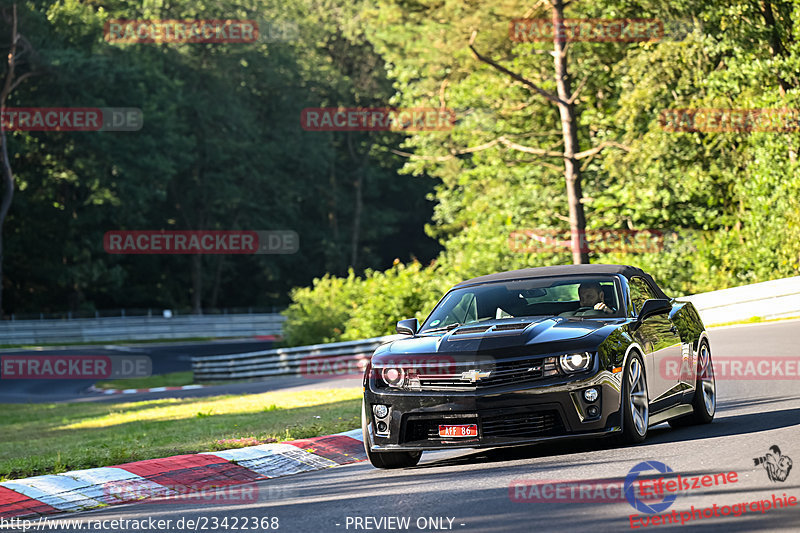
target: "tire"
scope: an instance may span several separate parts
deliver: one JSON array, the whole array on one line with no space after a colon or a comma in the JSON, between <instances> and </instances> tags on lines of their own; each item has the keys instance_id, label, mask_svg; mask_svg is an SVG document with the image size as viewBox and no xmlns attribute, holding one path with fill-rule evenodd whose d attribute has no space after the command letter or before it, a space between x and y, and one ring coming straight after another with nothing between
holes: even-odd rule
<instances>
[{"instance_id":1,"label":"tire","mask_svg":"<svg viewBox=\"0 0 800 533\"><path fill-rule=\"evenodd\" d=\"M695 392L691 404L693 411L689 414L668 421L671 427L675 428L712 423L716 409L716 390L712 359L708 342L703 340L698 351L698 362Z\"/></svg>"},{"instance_id":2,"label":"tire","mask_svg":"<svg viewBox=\"0 0 800 533\"><path fill-rule=\"evenodd\" d=\"M368 419L366 415L366 410L365 401L362 399L362 412L361 416L363 441L366 454L370 462L374 467L384 469L391 469L412 467L418 464L421 458L422 452L379 452L371 451L370 446L370 439L368 427Z\"/></svg>"},{"instance_id":3,"label":"tire","mask_svg":"<svg viewBox=\"0 0 800 533\"><path fill-rule=\"evenodd\" d=\"M623 418L621 441L626 444L637 444L643 442L647 436L649 421L649 401L642 357L637 352L632 351L627 362L623 378L622 412Z\"/></svg>"}]
</instances>

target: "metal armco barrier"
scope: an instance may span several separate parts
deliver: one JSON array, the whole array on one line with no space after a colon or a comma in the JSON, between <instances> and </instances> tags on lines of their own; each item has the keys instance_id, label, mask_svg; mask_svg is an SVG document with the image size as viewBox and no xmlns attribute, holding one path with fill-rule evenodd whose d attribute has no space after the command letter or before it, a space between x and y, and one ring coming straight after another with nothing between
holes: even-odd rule
<instances>
[{"instance_id":1,"label":"metal armco barrier","mask_svg":"<svg viewBox=\"0 0 800 533\"><path fill-rule=\"evenodd\" d=\"M30 320L0 321L0 343L7 344L63 343L102 341L165 339L174 339L198 337L244 337L262 335L280 335L285 317L277 313L265 313L263 314L207 315L185 315L168 318L158 316L116 317L64 320Z\"/></svg>"},{"instance_id":2,"label":"metal armco barrier","mask_svg":"<svg viewBox=\"0 0 800 533\"><path fill-rule=\"evenodd\" d=\"M687 296L678 300L690 300L697 309L706 327L716 324L746 320L755 317L759 317L767 319L800 316L800 276L780 279Z\"/></svg>"},{"instance_id":3,"label":"metal armco barrier","mask_svg":"<svg viewBox=\"0 0 800 533\"><path fill-rule=\"evenodd\" d=\"M221 380L247 379L279 375L298 374L307 374L311 377L321 377L322 372L328 377L336 377L337 373L352 372L358 360L368 360L378 346L400 337L399 334L362 340L267 350L247 353L194 357L191 362L196 383Z\"/></svg>"}]
</instances>

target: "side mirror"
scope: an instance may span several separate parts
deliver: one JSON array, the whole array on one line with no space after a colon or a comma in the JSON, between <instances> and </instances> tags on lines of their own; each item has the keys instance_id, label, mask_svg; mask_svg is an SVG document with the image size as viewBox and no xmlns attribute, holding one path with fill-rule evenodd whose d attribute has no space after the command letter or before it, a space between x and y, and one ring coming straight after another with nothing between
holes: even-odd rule
<instances>
[{"instance_id":1,"label":"side mirror","mask_svg":"<svg viewBox=\"0 0 800 533\"><path fill-rule=\"evenodd\" d=\"M647 318L654 315L666 313L670 311L672 307L669 300L665 299L648 299L643 304L638 316L638 321L641 322Z\"/></svg>"},{"instance_id":2,"label":"side mirror","mask_svg":"<svg viewBox=\"0 0 800 533\"><path fill-rule=\"evenodd\" d=\"M398 321L396 327L396 331L398 334L415 335L419 328L419 321L415 318L411 318Z\"/></svg>"}]
</instances>

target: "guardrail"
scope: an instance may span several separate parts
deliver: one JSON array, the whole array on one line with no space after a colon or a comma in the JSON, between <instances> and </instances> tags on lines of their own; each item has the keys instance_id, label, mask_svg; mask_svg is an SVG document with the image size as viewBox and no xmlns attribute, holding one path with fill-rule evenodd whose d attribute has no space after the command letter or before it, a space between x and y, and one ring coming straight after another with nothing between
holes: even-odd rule
<instances>
[{"instance_id":1,"label":"guardrail","mask_svg":"<svg viewBox=\"0 0 800 533\"><path fill-rule=\"evenodd\" d=\"M324 365L326 377L336 377L338 368L344 370L341 374L349 372L361 360L367 361L377 347L398 337L398 334L362 340L266 350L246 353L193 357L192 365L195 381L202 382L222 380L249 379L253 378L292 374L307 374L314 378L320 375L319 368Z\"/></svg>"},{"instance_id":2,"label":"guardrail","mask_svg":"<svg viewBox=\"0 0 800 533\"><path fill-rule=\"evenodd\" d=\"M756 317L768 319L795 316L800 316L800 276L798 276L687 296L680 299L691 301L698 310L706 327L711 325L746 320Z\"/></svg>"},{"instance_id":3,"label":"guardrail","mask_svg":"<svg viewBox=\"0 0 800 533\"><path fill-rule=\"evenodd\" d=\"M226 315L186 315L168 318L143 316L137 317L111 317L91 319L11 321L0 321L0 341L4 344L17 344L95 342L126 340L148 340L202 337L244 337L262 335L280 335L285 317L277 313Z\"/></svg>"}]
</instances>

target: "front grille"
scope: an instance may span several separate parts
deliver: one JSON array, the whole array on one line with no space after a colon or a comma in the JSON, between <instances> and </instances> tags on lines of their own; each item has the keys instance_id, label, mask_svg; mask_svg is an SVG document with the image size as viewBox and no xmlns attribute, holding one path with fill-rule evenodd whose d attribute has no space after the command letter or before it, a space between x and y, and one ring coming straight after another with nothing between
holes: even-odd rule
<instances>
[{"instance_id":1,"label":"front grille","mask_svg":"<svg viewBox=\"0 0 800 533\"><path fill-rule=\"evenodd\" d=\"M474 415L454 415L452 416L444 416L440 418L418 419L411 419L407 421L404 435L403 442L428 441L441 441L438 432L439 425L449 425L472 424L478 423L478 417ZM469 438L458 439L461 440L469 440Z\"/></svg>"},{"instance_id":2,"label":"front grille","mask_svg":"<svg viewBox=\"0 0 800 533\"><path fill-rule=\"evenodd\" d=\"M537 360L524 359L513 361L499 361L492 365L488 365L479 369L492 372L489 376L481 378L474 383L461 379L461 371L453 374L433 375L419 375L420 390L439 390L472 391L483 388L500 386L538 380L543 377L543 363L541 359ZM464 366L463 371L467 371L474 368Z\"/></svg>"},{"instance_id":3,"label":"front grille","mask_svg":"<svg viewBox=\"0 0 800 533\"><path fill-rule=\"evenodd\" d=\"M484 437L523 437L544 436L563 432L563 427L558 411L541 411L543 412L503 416L486 417L481 420L482 429Z\"/></svg>"},{"instance_id":4,"label":"front grille","mask_svg":"<svg viewBox=\"0 0 800 533\"><path fill-rule=\"evenodd\" d=\"M434 418L410 418L406 421L405 428L402 438L402 443L423 442L469 442L475 438L440 438L438 432L439 425L472 424L478 423L479 438L499 438L520 439L545 436L558 435L564 432L564 425L558 412L554 410L544 410L535 412L511 414L495 414L478 417L474 415L445 415Z\"/></svg>"}]
</instances>

